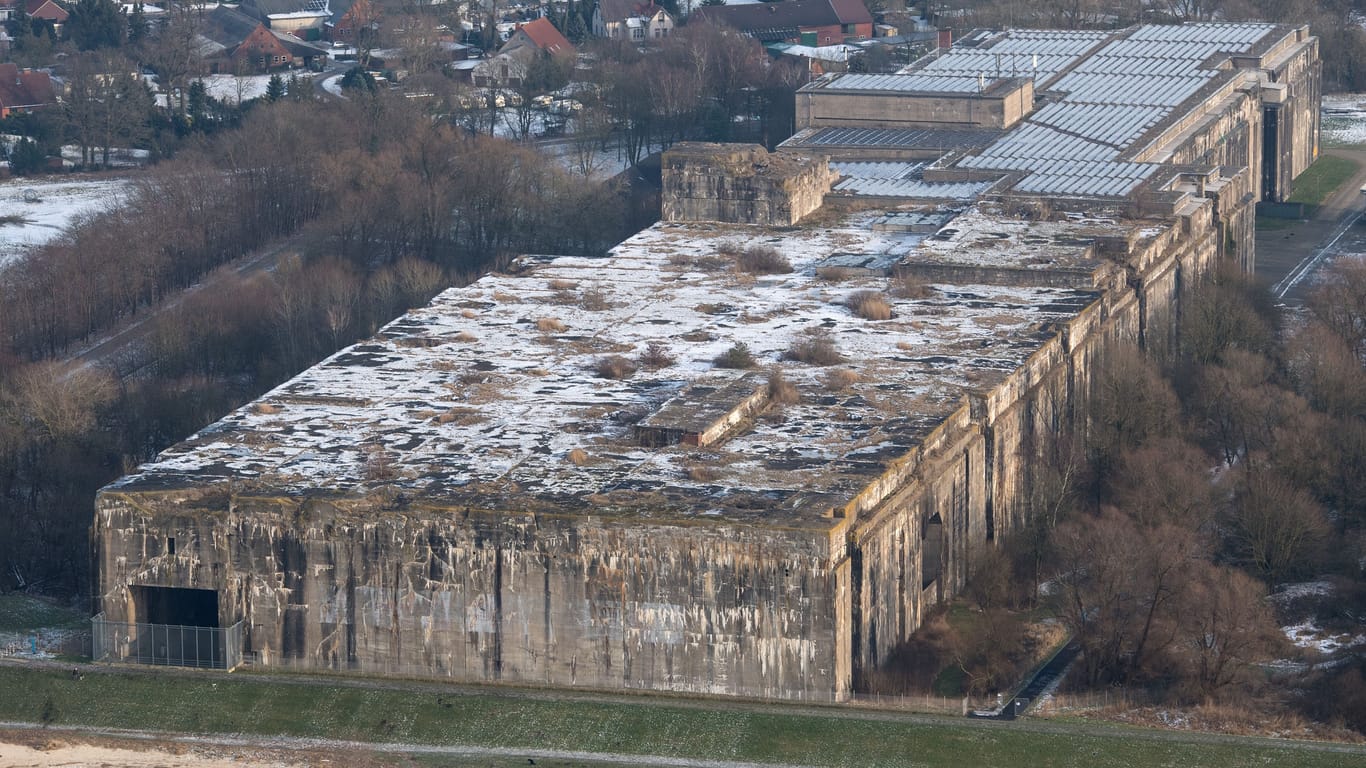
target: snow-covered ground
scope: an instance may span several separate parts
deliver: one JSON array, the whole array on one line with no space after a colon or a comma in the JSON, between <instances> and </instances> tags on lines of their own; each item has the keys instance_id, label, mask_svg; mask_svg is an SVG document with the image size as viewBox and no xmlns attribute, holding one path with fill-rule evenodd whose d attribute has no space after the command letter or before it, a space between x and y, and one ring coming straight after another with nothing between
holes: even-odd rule
<instances>
[{"instance_id":1,"label":"snow-covered ground","mask_svg":"<svg viewBox=\"0 0 1366 768\"><path fill-rule=\"evenodd\" d=\"M64 178L59 180L11 179L0 183L0 217L17 216L19 220L13 224L0 221L0 268L24 256L31 250L55 238L80 215L102 211L118 204L126 197L132 183L130 179L94 179Z\"/></svg>"},{"instance_id":2,"label":"snow-covered ground","mask_svg":"<svg viewBox=\"0 0 1366 768\"><path fill-rule=\"evenodd\" d=\"M265 96L272 75L268 74L243 76L239 77L231 74L216 74L201 78L208 94L212 97L228 103L238 103ZM310 81L315 73L304 71L298 71L279 75L287 82L292 75Z\"/></svg>"},{"instance_id":3,"label":"snow-covered ground","mask_svg":"<svg viewBox=\"0 0 1366 768\"><path fill-rule=\"evenodd\" d=\"M1327 145L1344 145L1366 144L1366 94L1329 94L1322 97L1322 142Z\"/></svg>"}]
</instances>

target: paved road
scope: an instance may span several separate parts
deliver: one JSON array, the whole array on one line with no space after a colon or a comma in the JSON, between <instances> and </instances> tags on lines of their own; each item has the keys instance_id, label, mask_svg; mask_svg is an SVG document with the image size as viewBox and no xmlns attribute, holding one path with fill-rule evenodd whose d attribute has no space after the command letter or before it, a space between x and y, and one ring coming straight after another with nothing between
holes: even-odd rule
<instances>
[{"instance_id":1,"label":"paved road","mask_svg":"<svg viewBox=\"0 0 1366 768\"><path fill-rule=\"evenodd\" d=\"M1288 304L1298 304L1303 301L1311 284L1314 271L1323 266L1337 249L1366 251L1366 217L1361 216L1366 207L1366 198L1359 191L1366 182L1366 150L1350 148L1327 149L1324 154L1353 160L1361 166L1357 173L1324 202L1312 219L1291 223L1284 228L1266 229L1258 231L1256 247L1256 274L1274 287L1278 298Z\"/></svg>"}]
</instances>

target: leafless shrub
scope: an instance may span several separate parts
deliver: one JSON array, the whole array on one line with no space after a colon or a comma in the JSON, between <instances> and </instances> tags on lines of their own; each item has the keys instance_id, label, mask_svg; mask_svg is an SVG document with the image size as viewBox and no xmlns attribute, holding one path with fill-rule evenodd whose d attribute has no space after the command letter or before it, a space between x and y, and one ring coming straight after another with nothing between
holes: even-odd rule
<instances>
[{"instance_id":1,"label":"leafless shrub","mask_svg":"<svg viewBox=\"0 0 1366 768\"><path fill-rule=\"evenodd\" d=\"M743 342L736 342L734 345L714 358L713 363L716 367L732 369L746 369L753 368L757 364L752 352L747 344Z\"/></svg>"},{"instance_id":2,"label":"leafless shrub","mask_svg":"<svg viewBox=\"0 0 1366 768\"><path fill-rule=\"evenodd\" d=\"M896 347L900 350L905 351L914 351L915 348L914 345L909 342L905 341L900 341L896 343Z\"/></svg>"},{"instance_id":3,"label":"leafless shrub","mask_svg":"<svg viewBox=\"0 0 1366 768\"><path fill-rule=\"evenodd\" d=\"M610 355L598 359L595 365L595 370L598 377L608 379L625 379L633 375L636 369L636 364L629 359L620 355Z\"/></svg>"},{"instance_id":4,"label":"leafless shrub","mask_svg":"<svg viewBox=\"0 0 1366 768\"><path fill-rule=\"evenodd\" d=\"M657 369L667 367L673 364L676 359L670 352L667 346L661 341L656 340L648 343L645 349L639 356L640 365L648 369Z\"/></svg>"},{"instance_id":5,"label":"leafless shrub","mask_svg":"<svg viewBox=\"0 0 1366 768\"><path fill-rule=\"evenodd\" d=\"M582 466L588 463L590 459L589 454L581 448L574 448L568 452L566 459L572 464L576 466Z\"/></svg>"},{"instance_id":6,"label":"leafless shrub","mask_svg":"<svg viewBox=\"0 0 1366 768\"><path fill-rule=\"evenodd\" d=\"M577 288L578 283L574 281L562 279L550 279L547 284L548 288L554 291L571 291Z\"/></svg>"},{"instance_id":7,"label":"leafless shrub","mask_svg":"<svg viewBox=\"0 0 1366 768\"><path fill-rule=\"evenodd\" d=\"M785 355L786 359L813 365L822 366L837 365L845 360L836 347L834 341L829 334L821 330L807 332L793 341Z\"/></svg>"},{"instance_id":8,"label":"leafless shrub","mask_svg":"<svg viewBox=\"0 0 1366 768\"><path fill-rule=\"evenodd\" d=\"M493 300L500 303L509 303L519 301L517 296L501 291L495 290L492 296Z\"/></svg>"},{"instance_id":9,"label":"leafless shrub","mask_svg":"<svg viewBox=\"0 0 1366 768\"><path fill-rule=\"evenodd\" d=\"M465 309L460 312L461 317L468 319L472 319L477 317L477 313L470 309Z\"/></svg>"},{"instance_id":10,"label":"leafless shrub","mask_svg":"<svg viewBox=\"0 0 1366 768\"><path fill-rule=\"evenodd\" d=\"M817 268L816 274L819 279L831 282L841 282L852 278L860 274L860 270L847 267L831 266Z\"/></svg>"},{"instance_id":11,"label":"leafless shrub","mask_svg":"<svg viewBox=\"0 0 1366 768\"><path fill-rule=\"evenodd\" d=\"M889 287L889 293L895 297L906 299L920 299L932 296L934 292L927 284L907 271L899 270L892 275Z\"/></svg>"},{"instance_id":12,"label":"leafless shrub","mask_svg":"<svg viewBox=\"0 0 1366 768\"><path fill-rule=\"evenodd\" d=\"M448 359L443 358L432 361L430 365L433 370L448 372L455 370L457 366L456 363Z\"/></svg>"},{"instance_id":13,"label":"leafless shrub","mask_svg":"<svg viewBox=\"0 0 1366 768\"><path fill-rule=\"evenodd\" d=\"M566 327L561 321L556 318L550 317L544 317L536 320L536 326L537 330L543 333L559 333L565 331Z\"/></svg>"},{"instance_id":14,"label":"leafless shrub","mask_svg":"<svg viewBox=\"0 0 1366 768\"><path fill-rule=\"evenodd\" d=\"M793 269L788 259L772 247L755 245L745 249L737 255L735 264L738 271L754 275L782 274L791 273Z\"/></svg>"},{"instance_id":15,"label":"leafless shrub","mask_svg":"<svg viewBox=\"0 0 1366 768\"><path fill-rule=\"evenodd\" d=\"M707 483L716 481L720 475L718 468L709 465L692 463L685 466L684 470L687 478L695 482L702 482Z\"/></svg>"},{"instance_id":16,"label":"leafless shrub","mask_svg":"<svg viewBox=\"0 0 1366 768\"><path fill-rule=\"evenodd\" d=\"M462 426L482 422L488 418L478 410L464 407L454 407L436 416L433 420L439 425L453 424Z\"/></svg>"},{"instance_id":17,"label":"leafless shrub","mask_svg":"<svg viewBox=\"0 0 1366 768\"><path fill-rule=\"evenodd\" d=\"M451 337L453 341L461 343L472 343L477 340L475 336L467 332L462 331Z\"/></svg>"},{"instance_id":18,"label":"leafless shrub","mask_svg":"<svg viewBox=\"0 0 1366 768\"><path fill-rule=\"evenodd\" d=\"M602 311L610 309L611 305L607 298L607 294L598 286L592 286L582 290L579 296L579 306L584 309L590 311Z\"/></svg>"},{"instance_id":19,"label":"leafless shrub","mask_svg":"<svg viewBox=\"0 0 1366 768\"><path fill-rule=\"evenodd\" d=\"M863 319L876 321L889 319L893 316L891 308L882 293L875 291L858 291L846 298L845 303L855 315Z\"/></svg>"},{"instance_id":20,"label":"leafless shrub","mask_svg":"<svg viewBox=\"0 0 1366 768\"><path fill-rule=\"evenodd\" d=\"M265 402L258 402L252 406L252 411L258 414L267 415L271 415L279 413L281 409L278 405Z\"/></svg>"},{"instance_id":21,"label":"leafless shrub","mask_svg":"<svg viewBox=\"0 0 1366 768\"><path fill-rule=\"evenodd\" d=\"M859 381L859 377L855 371L847 368L836 368L828 371L825 375L823 380L826 388L830 391L840 391L848 388Z\"/></svg>"},{"instance_id":22,"label":"leafless shrub","mask_svg":"<svg viewBox=\"0 0 1366 768\"><path fill-rule=\"evenodd\" d=\"M800 394L796 386L787 380L782 369L776 365L769 368L767 385L769 402L784 405L795 404L800 401Z\"/></svg>"},{"instance_id":23,"label":"leafless shrub","mask_svg":"<svg viewBox=\"0 0 1366 768\"><path fill-rule=\"evenodd\" d=\"M388 452L377 446L367 447L364 469L364 478L369 481L386 481L394 479L397 475L394 465L394 459Z\"/></svg>"}]
</instances>

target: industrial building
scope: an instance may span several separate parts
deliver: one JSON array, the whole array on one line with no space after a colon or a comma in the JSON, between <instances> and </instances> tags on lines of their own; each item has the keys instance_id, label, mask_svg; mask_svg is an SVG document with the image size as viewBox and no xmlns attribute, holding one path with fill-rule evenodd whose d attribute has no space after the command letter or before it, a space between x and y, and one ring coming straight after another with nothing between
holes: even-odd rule
<instances>
[{"instance_id":1,"label":"industrial building","mask_svg":"<svg viewBox=\"0 0 1366 768\"><path fill-rule=\"evenodd\" d=\"M815 81L797 93L801 131L774 153L748 146L683 144L665 154L663 219L598 259L527 255L506 272L448 291L161 455L100 493L94 523L102 614L95 619L97 657L113 660L229 667L241 663L545 685L842 701L918 627L926 611L962 588L972 553L1018 526L1027 513L1032 468L1057 435L1082 431L1090 379L1116 341L1134 341L1158 352L1178 343L1176 316L1188 289L1225 259L1252 268L1255 202L1282 198L1317 153L1319 84L1318 43L1303 27L1213 23L1092 31L979 32L895 75L846 74Z\"/></svg>"}]
</instances>

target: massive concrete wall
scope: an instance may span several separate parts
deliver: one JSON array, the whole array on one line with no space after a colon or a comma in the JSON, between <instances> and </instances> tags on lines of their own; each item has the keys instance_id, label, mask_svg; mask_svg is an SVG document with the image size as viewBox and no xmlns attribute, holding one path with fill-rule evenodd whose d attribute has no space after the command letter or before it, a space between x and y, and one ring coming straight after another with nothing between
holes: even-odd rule
<instances>
[{"instance_id":1,"label":"massive concrete wall","mask_svg":"<svg viewBox=\"0 0 1366 768\"><path fill-rule=\"evenodd\" d=\"M211 491L127 495L106 491L98 501L95 529L106 619L134 621L139 611L128 584L217 589L221 626L245 620L247 651L262 665L284 664L374 673L446 676L457 680L656 690L824 700L835 698L835 580L829 568L831 544L823 533L737 526L676 526L638 521L425 509L397 510L350 502L255 497ZM173 555L167 549L168 536L179 542Z\"/></svg>"}]
</instances>

